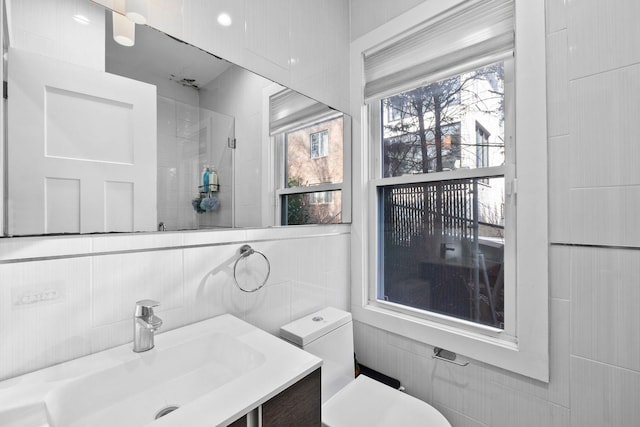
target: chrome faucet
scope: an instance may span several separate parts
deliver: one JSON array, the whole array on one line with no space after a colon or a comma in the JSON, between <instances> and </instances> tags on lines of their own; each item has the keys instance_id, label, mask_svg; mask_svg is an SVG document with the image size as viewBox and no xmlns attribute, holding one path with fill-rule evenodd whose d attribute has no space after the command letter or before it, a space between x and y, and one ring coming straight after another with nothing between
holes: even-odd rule
<instances>
[{"instance_id":1,"label":"chrome faucet","mask_svg":"<svg viewBox=\"0 0 640 427\"><path fill-rule=\"evenodd\" d=\"M154 315L153 308L158 306L159 302L147 299L136 302L134 317L134 329L133 352L142 352L150 350L154 347L154 332L162 326L162 319Z\"/></svg>"}]
</instances>

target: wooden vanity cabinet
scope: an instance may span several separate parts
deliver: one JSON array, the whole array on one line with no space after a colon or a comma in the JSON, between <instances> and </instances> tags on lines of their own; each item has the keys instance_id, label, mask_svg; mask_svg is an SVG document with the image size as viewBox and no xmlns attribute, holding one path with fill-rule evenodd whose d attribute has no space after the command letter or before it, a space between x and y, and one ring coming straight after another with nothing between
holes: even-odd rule
<instances>
[{"instance_id":1,"label":"wooden vanity cabinet","mask_svg":"<svg viewBox=\"0 0 640 427\"><path fill-rule=\"evenodd\" d=\"M227 427L246 427L248 426L247 421L247 416L245 415L228 425Z\"/></svg>"},{"instance_id":2,"label":"wooden vanity cabinet","mask_svg":"<svg viewBox=\"0 0 640 427\"><path fill-rule=\"evenodd\" d=\"M284 427L289 426L293 427L303 426L308 427L321 426L321 369L319 368L313 372L261 405L261 423L257 424L262 427ZM251 421L251 416L244 416L229 425L231 427L251 427L256 424Z\"/></svg>"}]
</instances>

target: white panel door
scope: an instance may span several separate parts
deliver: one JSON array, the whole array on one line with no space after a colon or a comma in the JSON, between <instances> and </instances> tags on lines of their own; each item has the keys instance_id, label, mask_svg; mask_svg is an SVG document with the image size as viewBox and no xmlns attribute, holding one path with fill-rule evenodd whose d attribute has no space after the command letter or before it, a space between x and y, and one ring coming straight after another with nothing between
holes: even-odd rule
<instances>
[{"instance_id":1,"label":"white panel door","mask_svg":"<svg viewBox=\"0 0 640 427\"><path fill-rule=\"evenodd\" d=\"M11 235L59 233L123 232L156 230L156 145L156 86L101 72L16 49L10 49L8 63L8 230Z\"/></svg>"}]
</instances>

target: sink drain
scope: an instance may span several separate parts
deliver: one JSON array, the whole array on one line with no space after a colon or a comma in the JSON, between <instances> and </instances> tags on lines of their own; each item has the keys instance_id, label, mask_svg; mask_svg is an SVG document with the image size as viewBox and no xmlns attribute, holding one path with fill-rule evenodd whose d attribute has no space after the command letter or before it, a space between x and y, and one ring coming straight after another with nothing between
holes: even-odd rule
<instances>
[{"instance_id":1,"label":"sink drain","mask_svg":"<svg viewBox=\"0 0 640 427\"><path fill-rule=\"evenodd\" d=\"M155 419L158 419L178 409L180 407L178 406L169 406L161 410L156 414Z\"/></svg>"}]
</instances>

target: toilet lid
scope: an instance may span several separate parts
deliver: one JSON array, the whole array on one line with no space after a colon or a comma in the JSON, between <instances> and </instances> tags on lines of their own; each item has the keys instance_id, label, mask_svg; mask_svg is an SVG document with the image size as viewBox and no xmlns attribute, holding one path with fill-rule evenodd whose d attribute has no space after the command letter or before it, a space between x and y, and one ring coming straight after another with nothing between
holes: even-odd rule
<instances>
[{"instance_id":1,"label":"toilet lid","mask_svg":"<svg viewBox=\"0 0 640 427\"><path fill-rule=\"evenodd\" d=\"M361 375L337 393L322 406L322 422L324 426L331 427L394 427L398 426L409 427L413 426L432 427L452 427L441 413L425 402L364 376Z\"/></svg>"}]
</instances>

